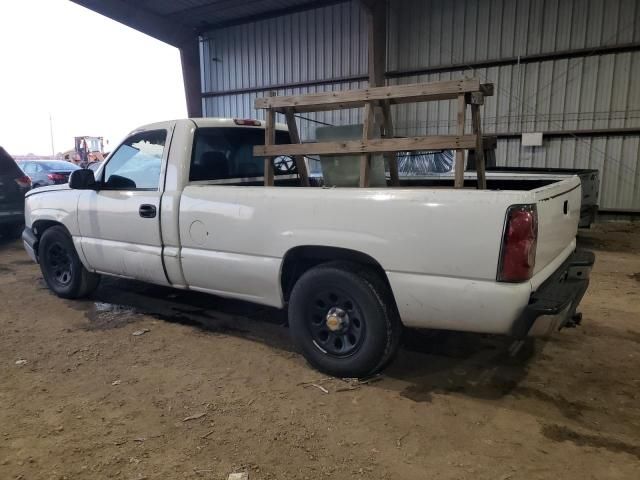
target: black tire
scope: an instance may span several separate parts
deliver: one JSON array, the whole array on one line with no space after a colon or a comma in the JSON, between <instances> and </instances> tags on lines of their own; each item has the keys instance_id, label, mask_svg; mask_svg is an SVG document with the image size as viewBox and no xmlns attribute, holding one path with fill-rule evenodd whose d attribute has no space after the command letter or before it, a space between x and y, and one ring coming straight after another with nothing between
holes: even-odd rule
<instances>
[{"instance_id":1,"label":"black tire","mask_svg":"<svg viewBox=\"0 0 640 480\"><path fill-rule=\"evenodd\" d=\"M85 297L94 291L100 281L100 276L85 269L78 256L71 238L63 226L54 226L46 229L39 241L38 253L40 268L48 287L59 297L73 299Z\"/></svg>"},{"instance_id":2,"label":"black tire","mask_svg":"<svg viewBox=\"0 0 640 480\"><path fill-rule=\"evenodd\" d=\"M289 306L289 324L293 339L309 363L320 371L340 378L351 377L362 378L377 373L391 361L397 352L401 333L401 323L389 288L376 272L362 265L345 262L330 262L315 267L304 273L296 283L291 294Z\"/></svg>"}]
</instances>

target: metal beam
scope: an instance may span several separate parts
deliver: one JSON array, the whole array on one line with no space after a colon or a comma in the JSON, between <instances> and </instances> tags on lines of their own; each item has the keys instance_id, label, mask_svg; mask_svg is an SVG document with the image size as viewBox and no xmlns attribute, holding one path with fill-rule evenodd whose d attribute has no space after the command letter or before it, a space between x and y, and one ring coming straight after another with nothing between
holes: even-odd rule
<instances>
[{"instance_id":1,"label":"metal beam","mask_svg":"<svg viewBox=\"0 0 640 480\"><path fill-rule=\"evenodd\" d=\"M71 0L75 3L114 20L166 43L179 48L184 44L189 42L191 38L198 36L194 29L183 24L163 17L154 12L122 0Z\"/></svg>"},{"instance_id":2,"label":"metal beam","mask_svg":"<svg viewBox=\"0 0 640 480\"><path fill-rule=\"evenodd\" d=\"M198 33L203 36L209 31L263 20L282 16L300 12L329 6L342 3L346 3L351 0L311 0L302 4L264 12L236 19L219 22L203 22L198 27Z\"/></svg>"},{"instance_id":3,"label":"metal beam","mask_svg":"<svg viewBox=\"0 0 640 480\"><path fill-rule=\"evenodd\" d=\"M614 128L592 129L557 130L549 131L542 131L543 137L584 137L632 135L636 135L640 134L640 127L627 127L623 128ZM527 132L504 132L500 133L487 133L487 134L501 139L521 137L522 133L529 133Z\"/></svg>"},{"instance_id":4,"label":"metal beam","mask_svg":"<svg viewBox=\"0 0 640 480\"><path fill-rule=\"evenodd\" d=\"M272 90L321 85L330 85L349 82L364 81L368 80L368 74L350 76L336 77L331 79L315 80L270 85L266 86L204 92L202 97L213 97L227 95L249 93L255 93ZM582 49L520 57L520 63L529 63L580 57L591 55L602 55L635 51L640 51L640 43L602 47L595 49ZM506 59L481 61L464 64L451 64L412 70L398 70L385 72L386 78L402 78L422 74L457 71L472 68L485 68L496 66L518 64L518 57L511 57Z\"/></svg>"},{"instance_id":5,"label":"metal beam","mask_svg":"<svg viewBox=\"0 0 640 480\"><path fill-rule=\"evenodd\" d=\"M510 57L499 59L492 59L473 62L451 64L428 67L413 69L395 70L386 72L387 78L400 78L409 76L483 68L532 63L583 57L594 55L602 55L631 52L640 50L640 43L629 43L616 45L592 48L576 49L545 53L526 55L518 57Z\"/></svg>"},{"instance_id":6,"label":"metal beam","mask_svg":"<svg viewBox=\"0 0 640 480\"><path fill-rule=\"evenodd\" d=\"M202 117L202 94L200 70L200 62L199 39L194 29L173 20L169 20L153 12L120 0L72 0L73 2L173 46L180 50L183 79L188 115L192 117Z\"/></svg>"},{"instance_id":7,"label":"metal beam","mask_svg":"<svg viewBox=\"0 0 640 480\"><path fill-rule=\"evenodd\" d=\"M368 20L367 28L368 32L368 78L370 87L377 87L384 86L387 60L387 17L386 12L387 6L385 0L360 0L367 14Z\"/></svg>"},{"instance_id":8,"label":"metal beam","mask_svg":"<svg viewBox=\"0 0 640 480\"><path fill-rule=\"evenodd\" d=\"M184 43L180 48L180 54L188 116L192 118L195 117L202 117L203 113L202 106L203 100L202 95L200 53L200 42L198 37L192 37L188 43Z\"/></svg>"}]
</instances>

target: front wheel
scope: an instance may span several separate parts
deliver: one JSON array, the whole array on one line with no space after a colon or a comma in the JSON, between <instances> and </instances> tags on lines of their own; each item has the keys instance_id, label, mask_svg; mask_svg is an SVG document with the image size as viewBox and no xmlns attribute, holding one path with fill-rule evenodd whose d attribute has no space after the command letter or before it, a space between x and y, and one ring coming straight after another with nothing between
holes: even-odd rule
<instances>
[{"instance_id":1,"label":"front wheel","mask_svg":"<svg viewBox=\"0 0 640 480\"><path fill-rule=\"evenodd\" d=\"M376 272L360 265L343 262L332 262L315 267L308 271L297 281L291 294L289 309L289 322L293 339L309 363L319 370L337 377L365 377L379 371L392 359L398 349L401 326L389 289Z\"/></svg>"},{"instance_id":2,"label":"front wheel","mask_svg":"<svg viewBox=\"0 0 640 480\"><path fill-rule=\"evenodd\" d=\"M99 282L100 276L85 269L78 256L71 238L63 226L55 226L45 230L40 240L38 250L40 267L45 281L50 289L60 297L73 299L87 296L94 291Z\"/></svg>"}]
</instances>

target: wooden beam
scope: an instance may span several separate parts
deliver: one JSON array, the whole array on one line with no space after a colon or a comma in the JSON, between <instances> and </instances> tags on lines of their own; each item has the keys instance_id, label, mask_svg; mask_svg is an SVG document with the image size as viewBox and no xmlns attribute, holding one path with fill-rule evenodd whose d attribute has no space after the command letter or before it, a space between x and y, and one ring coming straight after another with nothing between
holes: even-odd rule
<instances>
[{"instance_id":1,"label":"wooden beam","mask_svg":"<svg viewBox=\"0 0 640 480\"><path fill-rule=\"evenodd\" d=\"M362 89L325 92L296 96L281 96L257 98L254 106L258 109L272 108L283 112L286 108L291 107L298 112L303 112L344 109L364 106L366 102L374 100L385 100L392 104L454 99L461 94L468 93L480 90L480 83L478 79L465 79L459 80L366 88Z\"/></svg>"},{"instance_id":2,"label":"wooden beam","mask_svg":"<svg viewBox=\"0 0 640 480\"><path fill-rule=\"evenodd\" d=\"M275 111L271 110L266 111L265 134L265 147L272 147L275 143ZM274 186L274 172L273 157L276 155L264 155L264 186ZM275 95L275 92L269 92L270 97L271 96Z\"/></svg>"},{"instance_id":3,"label":"wooden beam","mask_svg":"<svg viewBox=\"0 0 640 480\"><path fill-rule=\"evenodd\" d=\"M374 114L374 108L370 101L364 106L363 119L363 132L362 136L363 142L368 142L372 137L375 123ZM370 180L370 173L372 156L370 152L361 154L360 159L359 182L359 187L368 187Z\"/></svg>"},{"instance_id":4,"label":"wooden beam","mask_svg":"<svg viewBox=\"0 0 640 480\"><path fill-rule=\"evenodd\" d=\"M436 136L383 139L371 139L367 141L360 140L316 143L273 145L260 145L254 146L254 156L305 155L330 155L372 153L380 153L404 151L436 150L453 149L467 149L476 147L476 135L446 135L444 136Z\"/></svg>"},{"instance_id":5,"label":"wooden beam","mask_svg":"<svg viewBox=\"0 0 640 480\"><path fill-rule=\"evenodd\" d=\"M285 116L288 127L291 143L296 144L300 144L300 138L293 110L288 108L285 113ZM294 157L299 177L302 185L305 186L310 186L307 165L303 156L298 155Z\"/></svg>"},{"instance_id":6,"label":"wooden beam","mask_svg":"<svg viewBox=\"0 0 640 480\"><path fill-rule=\"evenodd\" d=\"M393 138L393 121L389 103L386 101L381 101L381 108L383 119L381 127L381 136L385 138ZM397 157L396 152L385 152L385 158L389 167L391 186L399 186L399 177Z\"/></svg>"},{"instance_id":7,"label":"wooden beam","mask_svg":"<svg viewBox=\"0 0 640 480\"><path fill-rule=\"evenodd\" d=\"M361 0L367 15L368 55L368 75L369 87L383 87L385 84L385 76L387 61L387 0ZM372 123L370 127L372 133L375 129L376 124L382 129L384 120L383 113L377 102L370 105L374 115L371 116ZM371 155L368 154L367 166L371 164ZM365 119L368 116L365 111ZM371 135L365 138L371 138Z\"/></svg>"},{"instance_id":8,"label":"wooden beam","mask_svg":"<svg viewBox=\"0 0 640 480\"><path fill-rule=\"evenodd\" d=\"M482 134L481 128L480 105L476 103L471 105L472 125L473 132L476 138L475 157L476 155L476 166L478 185L478 189L487 189L486 177L485 156Z\"/></svg>"},{"instance_id":9,"label":"wooden beam","mask_svg":"<svg viewBox=\"0 0 640 480\"><path fill-rule=\"evenodd\" d=\"M455 169L454 188L463 188L464 184L465 152L462 148L470 148L468 147L459 147L455 153ZM465 94L459 94L457 102L457 117L458 135L464 135L466 116L466 111L467 103Z\"/></svg>"}]
</instances>

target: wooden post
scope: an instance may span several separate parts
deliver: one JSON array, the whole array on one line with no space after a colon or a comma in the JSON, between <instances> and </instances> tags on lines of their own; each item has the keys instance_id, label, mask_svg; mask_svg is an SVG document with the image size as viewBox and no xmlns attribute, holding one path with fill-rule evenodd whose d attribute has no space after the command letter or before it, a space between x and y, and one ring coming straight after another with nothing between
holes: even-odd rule
<instances>
[{"instance_id":1,"label":"wooden post","mask_svg":"<svg viewBox=\"0 0 640 480\"><path fill-rule=\"evenodd\" d=\"M393 122L391 114L389 101L382 101L381 106L383 121L381 128L381 136L387 138L393 138ZM389 166L391 185L394 186L399 186L399 176L397 158L397 153L395 152L385 154L385 158Z\"/></svg>"},{"instance_id":2,"label":"wooden post","mask_svg":"<svg viewBox=\"0 0 640 480\"><path fill-rule=\"evenodd\" d=\"M464 149L457 149L455 155L455 173L454 188L464 188L464 177L465 159L464 157L465 153ZM457 113L458 135L464 135L466 115L466 107L467 103L465 94L458 95L457 106L458 108Z\"/></svg>"},{"instance_id":3,"label":"wooden post","mask_svg":"<svg viewBox=\"0 0 640 480\"><path fill-rule=\"evenodd\" d=\"M368 17L368 65L369 87L380 87L385 85L385 78L387 58L387 6L385 0L361 0ZM372 138L375 125L379 125L381 132L385 123L384 113L377 103L366 102L364 109L363 136L365 140ZM369 186L369 179L371 159L371 154L361 156L360 179L360 187ZM395 158L395 154L391 152L384 155L390 166L390 174L393 170L392 163L394 164L397 178L397 164L390 159Z\"/></svg>"},{"instance_id":4,"label":"wooden post","mask_svg":"<svg viewBox=\"0 0 640 480\"><path fill-rule=\"evenodd\" d=\"M275 145L275 111L270 108L266 110L265 139L265 146ZM265 156L264 161L264 186L274 186L274 176L273 157ZM268 96L272 97L275 96L275 92L271 91Z\"/></svg>"},{"instance_id":5,"label":"wooden post","mask_svg":"<svg viewBox=\"0 0 640 480\"><path fill-rule=\"evenodd\" d=\"M365 105L363 115L363 133L362 137L365 142L372 137L374 122L374 116L373 107L369 101ZM371 153L365 153L360 156L360 168L359 187L369 187L371 159L372 157Z\"/></svg>"},{"instance_id":6,"label":"wooden post","mask_svg":"<svg viewBox=\"0 0 640 480\"><path fill-rule=\"evenodd\" d=\"M287 108L285 111L285 116L288 127L291 143L301 143L299 134L295 120L293 108ZM294 156L296 164L297 170L302 186L310 186L307 165L304 158L305 156L298 155Z\"/></svg>"},{"instance_id":7,"label":"wooden post","mask_svg":"<svg viewBox=\"0 0 640 480\"><path fill-rule=\"evenodd\" d=\"M473 132L476 137L476 143L475 152L476 162L477 180L478 182L477 189L487 189L485 163L484 146L481 129L480 108L480 104L472 102L471 106L472 122L472 126Z\"/></svg>"}]
</instances>

